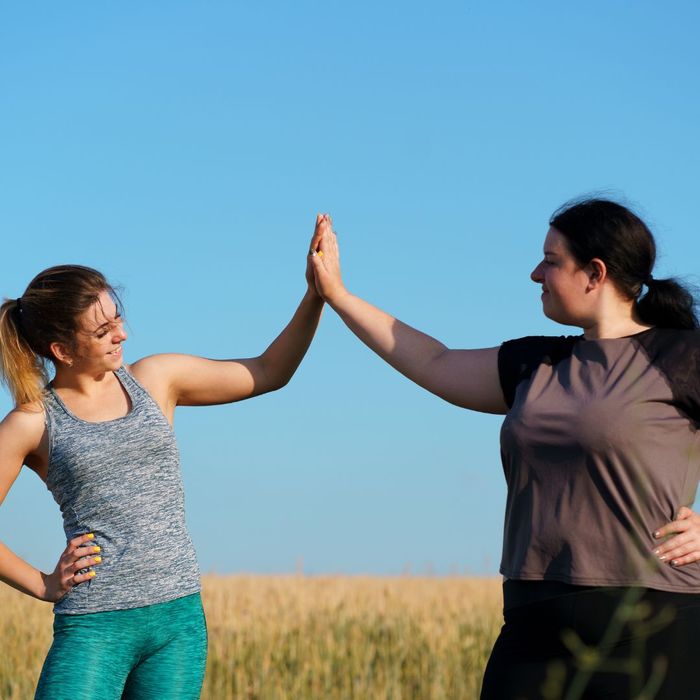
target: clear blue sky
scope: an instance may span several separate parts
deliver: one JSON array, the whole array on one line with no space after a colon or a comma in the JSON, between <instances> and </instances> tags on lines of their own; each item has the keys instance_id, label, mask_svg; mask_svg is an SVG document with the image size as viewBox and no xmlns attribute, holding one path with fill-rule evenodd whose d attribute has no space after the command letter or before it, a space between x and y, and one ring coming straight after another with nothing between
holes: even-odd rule
<instances>
[{"instance_id":1,"label":"clear blue sky","mask_svg":"<svg viewBox=\"0 0 700 700\"><path fill-rule=\"evenodd\" d=\"M434 2L203 2L5 3L0 11L0 224L2 240L1 295L17 297L35 273L49 265L71 262L96 266L123 287L131 335L124 352L128 361L159 351L179 351L221 358L257 355L286 323L303 293L306 250L316 211L331 211L340 235L348 288L453 347L482 347L527 334L568 333L541 316L538 288L529 281L553 209L574 195L601 190L637 205L657 233L661 253L658 274L696 274L700 251L698 226L700 10L696 2ZM204 571L292 572L302 560L305 572L495 572L499 559L505 493L498 448L499 418L466 413L423 392L380 362L328 311L309 354L290 385L278 393L226 407L180 409L176 418L191 529ZM0 539L39 567L52 568L64 544L58 508L37 476L22 473L0 511ZM5 391L0 399L3 414L12 406Z\"/></svg>"}]
</instances>

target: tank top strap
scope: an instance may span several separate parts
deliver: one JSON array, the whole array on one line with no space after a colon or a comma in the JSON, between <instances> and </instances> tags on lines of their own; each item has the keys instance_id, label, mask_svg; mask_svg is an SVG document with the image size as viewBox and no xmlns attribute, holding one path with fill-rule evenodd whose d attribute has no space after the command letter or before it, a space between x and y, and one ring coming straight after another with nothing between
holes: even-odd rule
<instances>
[{"instance_id":1,"label":"tank top strap","mask_svg":"<svg viewBox=\"0 0 700 700\"><path fill-rule=\"evenodd\" d=\"M48 462L50 465L53 452L54 441L58 428L57 424L60 419L59 415L65 415L47 384L44 390L44 394L42 398L42 402L44 410L44 423L48 437Z\"/></svg>"},{"instance_id":2,"label":"tank top strap","mask_svg":"<svg viewBox=\"0 0 700 700\"><path fill-rule=\"evenodd\" d=\"M120 381L127 391L131 399L134 408L138 405L143 405L154 406L160 410L150 394L130 372L123 364L115 373Z\"/></svg>"},{"instance_id":3,"label":"tank top strap","mask_svg":"<svg viewBox=\"0 0 700 700\"><path fill-rule=\"evenodd\" d=\"M55 394L50 385L46 385L42 399L45 416L45 423L50 432L58 427L62 423L67 421L70 422L71 418L67 413L65 408Z\"/></svg>"},{"instance_id":4,"label":"tank top strap","mask_svg":"<svg viewBox=\"0 0 700 700\"><path fill-rule=\"evenodd\" d=\"M44 388L44 392L42 398L42 402L44 406L46 414L54 413L61 408L57 401L48 383Z\"/></svg>"}]
</instances>

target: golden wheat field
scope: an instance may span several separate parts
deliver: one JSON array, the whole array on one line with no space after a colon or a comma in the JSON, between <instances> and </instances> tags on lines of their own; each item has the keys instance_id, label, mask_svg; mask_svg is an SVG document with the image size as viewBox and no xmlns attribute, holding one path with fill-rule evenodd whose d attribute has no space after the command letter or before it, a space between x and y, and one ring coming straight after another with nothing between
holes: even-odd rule
<instances>
[{"instance_id":1,"label":"golden wheat field","mask_svg":"<svg viewBox=\"0 0 700 700\"><path fill-rule=\"evenodd\" d=\"M202 698L209 700L243 699L248 700L351 700L472 700L477 697L483 668L500 624L500 581L496 579L415 577L204 576L203 595L209 634L209 656ZM51 638L52 607L2 586L0 592L0 698L4 700L30 700Z\"/></svg>"}]
</instances>

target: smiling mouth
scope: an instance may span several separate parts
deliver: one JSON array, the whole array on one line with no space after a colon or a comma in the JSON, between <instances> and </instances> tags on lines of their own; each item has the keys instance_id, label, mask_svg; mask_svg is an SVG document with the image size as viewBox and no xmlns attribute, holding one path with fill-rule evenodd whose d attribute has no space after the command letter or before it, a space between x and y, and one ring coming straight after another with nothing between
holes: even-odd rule
<instances>
[{"instance_id":1,"label":"smiling mouth","mask_svg":"<svg viewBox=\"0 0 700 700\"><path fill-rule=\"evenodd\" d=\"M116 349L106 354L115 355L115 356L121 353L121 345Z\"/></svg>"}]
</instances>

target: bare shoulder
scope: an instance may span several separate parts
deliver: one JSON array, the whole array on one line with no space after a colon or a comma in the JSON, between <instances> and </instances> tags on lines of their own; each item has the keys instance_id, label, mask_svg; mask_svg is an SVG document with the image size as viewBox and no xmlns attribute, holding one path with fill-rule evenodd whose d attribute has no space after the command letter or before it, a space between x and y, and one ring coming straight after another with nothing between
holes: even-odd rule
<instances>
[{"instance_id":1,"label":"bare shoulder","mask_svg":"<svg viewBox=\"0 0 700 700\"><path fill-rule=\"evenodd\" d=\"M11 410L0 423L0 428L4 433L9 431L22 433L30 435L42 435L45 425L45 410L42 402L34 402L18 406Z\"/></svg>"},{"instance_id":2,"label":"bare shoulder","mask_svg":"<svg viewBox=\"0 0 700 700\"><path fill-rule=\"evenodd\" d=\"M177 404L177 399L175 388L177 378L186 366L191 356L173 353L149 355L125 367L134 377L150 394L170 421L172 424L174 408Z\"/></svg>"},{"instance_id":3,"label":"bare shoulder","mask_svg":"<svg viewBox=\"0 0 700 700\"><path fill-rule=\"evenodd\" d=\"M149 389L162 386L167 386L171 383L172 375L176 373L180 362L179 358L187 357L173 353L148 355L147 356L129 365L126 365L126 369L142 384Z\"/></svg>"},{"instance_id":4,"label":"bare shoulder","mask_svg":"<svg viewBox=\"0 0 700 700\"><path fill-rule=\"evenodd\" d=\"M3 448L13 452L21 453L23 457L37 449L41 443L45 432L45 410L40 401L21 405L10 411L0 423L0 442Z\"/></svg>"},{"instance_id":5,"label":"bare shoulder","mask_svg":"<svg viewBox=\"0 0 700 700\"><path fill-rule=\"evenodd\" d=\"M189 355L176 353L161 353L147 356L129 365L126 365L126 369L137 378L146 377L177 371L182 365L187 363L193 357Z\"/></svg>"}]
</instances>

